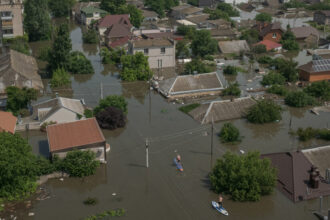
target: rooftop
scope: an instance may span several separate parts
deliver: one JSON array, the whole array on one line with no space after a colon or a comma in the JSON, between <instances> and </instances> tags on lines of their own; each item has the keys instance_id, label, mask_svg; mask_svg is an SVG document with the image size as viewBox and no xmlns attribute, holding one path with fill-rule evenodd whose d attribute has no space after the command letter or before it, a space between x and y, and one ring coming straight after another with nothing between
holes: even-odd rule
<instances>
[{"instance_id":1,"label":"rooftop","mask_svg":"<svg viewBox=\"0 0 330 220\"><path fill-rule=\"evenodd\" d=\"M161 47L172 47L174 44L174 42L168 39L161 39L158 38L154 39L140 39L133 41L133 44L134 48L144 48Z\"/></svg>"},{"instance_id":2,"label":"rooftop","mask_svg":"<svg viewBox=\"0 0 330 220\"><path fill-rule=\"evenodd\" d=\"M239 53L241 51L249 51L250 49L246 41L247 40L235 40L233 41L220 41L219 40L218 45L222 53Z\"/></svg>"},{"instance_id":3,"label":"rooftop","mask_svg":"<svg viewBox=\"0 0 330 220\"><path fill-rule=\"evenodd\" d=\"M323 13L325 16L330 17L330 10L320 10L322 11L317 11Z\"/></svg>"},{"instance_id":4,"label":"rooftop","mask_svg":"<svg viewBox=\"0 0 330 220\"><path fill-rule=\"evenodd\" d=\"M186 17L185 19L193 23L198 24L199 24L208 20L209 18L209 14L200 14L196 15L191 15Z\"/></svg>"},{"instance_id":5,"label":"rooftop","mask_svg":"<svg viewBox=\"0 0 330 220\"><path fill-rule=\"evenodd\" d=\"M117 24L112 24L104 33L106 37L110 38L114 38L123 37L131 36L132 34L130 30L130 27L125 25L118 24L116 23Z\"/></svg>"},{"instance_id":6,"label":"rooftop","mask_svg":"<svg viewBox=\"0 0 330 220\"><path fill-rule=\"evenodd\" d=\"M50 152L53 152L65 150L96 143L100 143L105 141L103 134L95 118L86 119L74 122L51 125L47 126L47 132L49 147Z\"/></svg>"},{"instance_id":7,"label":"rooftop","mask_svg":"<svg viewBox=\"0 0 330 220\"><path fill-rule=\"evenodd\" d=\"M105 28L107 28L113 25L114 24L119 24L124 25L130 28L132 27L132 24L130 23L129 16L128 14L121 14L119 15L107 15L101 19L99 20L98 27Z\"/></svg>"},{"instance_id":8,"label":"rooftop","mask_svg":"<svg viewBox=\"0 0 330 220\"><path fill-rule=\"evenodd\" d=\"M158 17L158 14L156 12L149 10L144 9L142 10L143 16L144 18L151 17Z\"/></svg>"},{"instance_id":9,"label":"rooftop","mask_svg":"<svg viewBox=\"0 0 330 220\"><path fill-rule=\"evenodd\" d=\"M318 60L313 60L309 62L306 64L300 66L297 68L305 71L311 73L323 72L330 71L330 59L322 59Z\"/></svg>"},{"instance_id":10,"label":"rooftop","mask_svg":"<svg viewBox=\"0 0 330 220\"><path fill-rule=\"evenodd\" d=\"M268 40L265 40L261 41L255 44L255 45L259 45L261 44L266 46L266 50L268 51L274 49L282 47L282 45L273 41Z\"/></svg>"},{"instance_id":11,"label":"rooftop","mask_svg":"<svg viewBox=\"0 0 330 220\"><path fill-rule=\"evenodd\" d=\"M310 36L311 35L315 35L313 36L319 37L319 33L317 29L313 27L309 26L304 26L300 27L297 27L291 28L291 30L297 39L304 38L306 38Z\"/></svg>"},{"instance_id":12,"label":"rooftop","mask_svg":"<svg viewBox=\"0 0 330 220\"><path fill-rule=\"evenodd\" d=\"M12 133L13 135L15 132L15 131L17 119L15 116L13 116L11 112L6 112L0 111L0 132L4 132L3 131Z\"/></svg>"},{"instance_id":13,"label":"rooftop","mask_svg":"<svg viewBox=\"0 0 330 220\"><path fill-rule=\"evenodd\" d=\"M260 30L259 35L263 37L264 36L268 33L274 30L279 30L283 32L284 32L284 31L281 26L281 23L279 22L275 22L271 24L269 24L265 27Z\"/></svg>"},{"instance_id":14,"label":"rooftop","mask_svg":"<svg viewBox=\"0 0 330 220\"><path fill-rule=\"evenodd\" d=\"M330 159L329 161L330 155L330 145L327 146L326 146L310 149L302 150L302 152L309 161L319 169L320 173L321 176L325 178L326 177L325 175L326 169L330 168Z\"/></svg>"}]
</instances>

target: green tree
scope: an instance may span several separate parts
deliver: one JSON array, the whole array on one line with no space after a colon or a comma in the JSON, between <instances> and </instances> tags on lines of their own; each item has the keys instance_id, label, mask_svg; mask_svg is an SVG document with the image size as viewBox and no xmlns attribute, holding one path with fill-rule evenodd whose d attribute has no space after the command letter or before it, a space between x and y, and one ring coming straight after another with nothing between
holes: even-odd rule
<instances>
[{"instance_id":1,"label":"green tree","mask_svg":"<svg viewBox=\"0 0 330 220\"><path fill-rule=\"evenodd\" d=\"M222 91L222 95L225 96L240 96L241 92L240 87L239 89L239 84L237 82L229 84L229 86L227 88Z\"/></svg>"},{"instance_id":2,"label":"green tree","mask_svg":"<svg viewBox=\"0 0 330 220\"><path fill-rule=\"evenodd\" d=\"M49 69L53 71L59 68L62 68L67 69L68 63L69 65L70 52L72 48L71 40L70 38L68 25L66 24L61 24L57 29L56 31L56 35L54 41L52 45L52 48L49 55Z\"/></svg>"},{"instance_id":3,"label":"green tree","mask_svg":"<svg viewBox=\"0 0 330 220\"><path fill-rule=\"evenodd\" d=\"M11 111L14 115L18 115L19 111L22 109L27 109L27 105L29 104L31 100L35 100L37 99L38 91L32 88L23 88L21 89L17 87L13 86L8 86L5 91L8 97L7 100L7 110Z\"/></svg>"},{"instance_id":4,"label":"green tree","mask_svg":"<svg viewBox=\"0 0 330 220\"><path fill-rule=\"evenodd\" d=\"M228 16L233 17L239 17L240 15L239 11L237 10L230 4L222 2L217 5L217 9L224 12L228 14Z\"/></svg>"},{"instance_id":5,"label":"green tree","mask_svg":"<svg viewBox=\"0 0 330 220\"><path fill-rule=\"evenodd\" d=\"M112 14L117 14L119 10L125 6L126 2L125 0L101 0L100 7L102 9L111 13Z\"/></svg>"},{"instance_id":6,"label":"green tree","mask_svg":"<svg viewBox=\"0 0 330 220\"><path fill-rule=\"evenodd\" d=\"M98 123L102 129L108 129L113 130L117 128L120 128L125 126L125 116L122 110L115 107L110 107L112 106L105 108L103 111L99 112L96 116Z\"/></svg>"},{"instance_id":7,"label":"green tree","mask_svg":"<svg viewBox=\"0 0 330 220\"><path fill-rule=\"evenodd\" d=\"M240 156L227 152L220 160L219 158L211 173L210 178L212 187L216 193L222 193L229 194L234 201L256 201L260 200L261 196L270 194L273 190L276 184L277 177L275 168L272 167L269 159L261 159L259 152L250 152L245 155Z\"/></svg>"},{"instance_id":8,"label":"green tree","mask_svg":"<svg viewBox=\"0 0 330 220\"><path fill-rule=\"evenodd\" d=\"M325 101L329 101L330 99L330 82L326 81L320 81L318 82L314 82L304 89L305 92L311 96L316 97L314 98L319 98Z\"/></svg>"},{"instance_id":9,"label":"green tree","mask_svg":"<svg viewBox=\"0 0 330 220\"><path fill-rule=\"evenodd\" d=\"M299 45L296 41L295 35L294 35L290 29L289 27L288 29L283 35L281 39L281 42L284 49L291 51L299 50Z\"/></svg>"},{"instance_id":10,"label":"green tree","mask_svg":"<svg viewBox=\"0 0 330 220\"><path fill-rule=\"evenodd\" d=\"M98 106L94 108L94 115L96 115L100 112L104 110L108 107L114 107L121 110L122 110L126 115L128 111L127 106L127 102L123 96L114 95L110 95L103 99L101 99Z\"/></svg>"},{"instance_id":11,"label":"green tree","mask_svg":"<svg viewBox=\"0 0 330 220\"><path fill-rule=\"evenodd\" d=\"M149 57L145 56L142 52L137 52L136 54L132 55L125 55L121 57L122 69L120 76L124 81L135 81L139 80L144 81L149 80L152 76L152 72L149 67L148 58Z\"/></svg>"},{"instance_id":12,"label":"green tree","mask_svg":"<svg viewBox=\"0 0 330 220\"><path fill-rule=\"evenodd\" d=\"M67 86L71 84L70 76L64 68L58 68L53 72L51 82L50 80L51 88L56 88L63 87Z\"/></svg>"},{"instance_id":13,"label":"green tree","mask_svg":"<svg viewBox=\"0 0 330 220\"><path fill-rule=\"evenodd\" d=\"M156 12L160 17L164 17L165 15L165 10L169 10L173 7L179 5L179 1L177 0L145 0L144 2L145 6L147 6L152 10Z\"/></svg>"},{"instance_id":14,"label":"green tree","mask_svg":"<svg viewBox=\"0 0 330 220\"><path fill-rule=\"evenodd\" d=\"M225 67L223 71L224 74L229 75L237 75L238 71L238 69L234 66L229 65Z\"/></svg>"},{"instance_id":15,"label":"green tree","mask_svg":"<svg viewBox=\"0 0 330 220\"><path fill-rule=\"evenodd\" d=\"M270 14L266 13L260 13L256 15L255 20L261 22L266 22L270 23L272 20L272 16Z\"/></svg>"},{"instance_id":16,"label":"green tree","mask_svg":"<svg viewBox=\"0 0 330 220\"><path fill-rule=\"evenodd\" d=\"M196 28L192 26L191 26L182 25L178 26L177 30L177 34L180 35L184 35L186 39L192 40L194 37L196 32Z\"/></svg>"},{"instance_id":17,"label":"green tree","mask_svg":"<svg viewBox=\"0 0 330 220\"><path fill-rule=\"evenodd\" d=\"M97 43L99 39L98 40L98 36L97 32L93 29L89 29L87 32L83 32L83 37L82 35L83 41L83 42L89 44L93 44Z\"/></svg>"},{"instance_id":18,"label":"green tree","mask_svg":"<svg viewBox=\"0 0 330 220\"><path fill-rule=\"evenodd\" d=\"M129 15L130 13L130 21L134 27L138 28L140 27L142 22L144 18L142 14L142 11L135 6L133 5L127 5L127 10Z\"/></svg>"},{"instance_id":19,"label":"green tree","mask_svg":"<svg viewBox=\"0 0 330 220\"><path fill-rule=\"evenodd\" d=\"M92 175L95 173L100 164L96 159L96 155L94 152L90 151L84 151L76 150L74 151L68 152L65 158L63 159L62 164L63 170L69 174L70 176L77 177L82 177Z\"/></svg>"},{"instance_id":20,"label":"green tree","mask_svg":"<svg viewBox=\"0 0 330 220\"><path fill-rule=\"evenodd\" d=\"M24 29L28 34L30 42L31 41L47 40L50 38L51 34L51 22L49 13L48 8L48 1L46 0L28 0L24 1Z\"/></svg>"},{"instance_id":21,"label":"green tree","mask_svg":"<svg viewBox=\"0 0 330 220\"><path fill-rule=\"evenodd\" d=\"M282 58L275 58L277 59L273 59L270 65L275 67L276 71L286 78L287 81L292 82L296 81L298 78L298 72L296 68L296 67L298 64L298 63L292 60L286 60Z\"/></svg>"},{"instance_id":22,"label":"green tree","mask_svg":"<svg viewBox=\"0 0 330 220\"><path fill-rule=\"evenodd\" d=\"M49 7L53 16L58 17L69 17L71 9L76 2L75 0L50 0L49 3Z\"/></svg>"},{"instance_id":23,"label":"green tree","mask_svg":"<svg viewBox=\"0 0 330 220\"><path fill-rule=\"evenodd\" d=\"M305 93L306 92L300 91L292 91L294 92L289 92L285 98L285 103L290 106L295 107L304 107L309 105L313 105L315 102L314 98Z\"/></svg>"},{"instance_id":24,"label":"green tree","mask_svg":"<svg viewBox=\"0 0 330 220\"><path fill-rule=\"evenodd\" d=\"M207 73L212 72L212 68L208 65L204 63L199 59L194 59L190 62L185 64L184 67L184 74L194 74L195 72L198 73Z\"/></svg>"},{"instance_id":25,"label":"green tree","mask_svg":"<svg viewBox=\"0 0 330 220\"><path fill-rule=\"evenodd\" d=\"M256 53L257 54L266 53L267 51L266 46L262 44L259 44L252 47L252 52Z\"/></svg>"},{"instance_id":26,"label":"green tree","mask_svg":"<svg viewBox=\"0 0 330 220\"><path fill-rule=\"evenodd\" d=\"M23 53L27 55L30 55L30 48L28 42L28 36L26 35L22 36L18 36L14 38L11 38L3 39L3 43L6 44L8 43L10 45L10 49L16 50L17 51L21 53Z\"/></svg>"},{"instance_id":27,"label":"green tree","mask_svg":"<svg viewBox=\"0 0 330 220\"><path fill-rule=\"evenodd\" d=\"M117 64L121 63L121 57L126 54L125 50L123 48L113 49L102 48L100 54L100 55L102 58L102 63L105 64Z\"/></svg>"},{"instance_id":28,"label":"green tree","mask_svg":"<svg viewBox=\"0 0 330 220\"><path fill-rule=\"evenodd\" d=\"M27 196L31 193L35 191L36 187L36 176L37 170L35 166L35 162L36 158L32 153L32 149L25 139L21 138L18 134L13 135L9 133L5 132L0 132L0 137L0 198L4 198L10 200L22 199Z\"/></svg>"},{"instance_id":29,"label":"green tree","mask_svg":"<svg viewBox=\"0 0 330 220\"><path fill-rule=\"evenodd\" d=\"M274 102L271 100L262 100L260 101L259 101L248 110L247 115L247 119L249 122L261 124L266 123L273 122L279 120L281 120L281 116L282 108Z\"/></svg>"},{"instance_id":30,"label":"green tree","mask_svg":"<svg viewBox=\"0 0 330 220\"><path fill-rule=\"evenodd\" d=\"M258 42L259 40L259 34L257 30L253 29L248 29L243 31L242 32L242 33L240 37L241 40L246 40L249 44L253 44Z\"/></svg>"},{"instance_id":31,"label":"green tree","mask_svg":"<svg viewBox=\"0 0 330 220\"><path fill-rule=\"evenodd\" d=\"M282 96L286 96L288 92L288 90L282 85L274 84L276 85L273 85L265 91L267 91L267 93L269 93L276 94Z\"/></svg>"},{"instance_id":32,"label":"green tree","mask_svg":"<svg viewBox=\"0 0 330 220\"><path fill-rule=\"evenodd\" d=\"M233 124L229 123L225 123L222 128L219 135L220 139L223 143L234 143L238 141L240 141L240 133L238 129Z\"/></svg>"},{"instance_id":33,"label":"green tree","mask_svg":"<svg viewBox=\"0 0 330 220\"><path fill-rule=\"evenodd\" d=\"M78 51L75 51L70 53L69 61L68 66L68 71L72 73L73 74L93 74L94 72L94 70L90 60L87 59L83 53Z\"/></svg>"},{"instance_id":34,"label":"green tree","mask_svg":"<svg viewBox=\"0 0 330 220\"><path fill-rule=\"evenodd\" d=\"M263 76L263 78L261 82L260 83L264 86L269 85L273 85L277 84L278 85L283 85L285 83L286 79L285 77L280 74L276 72L270 71L267 75Z\"/></svg>"},{"instance_id":35,"label":"green tree","mask_svg":"<svg viewBox=\"0 0 330 220\"><path fill-rule=\"evenodd\" d=\"M231 21L230 16L225 12L217 9L215 10L211 10L210 13L209 20L212 20L223 19L227 21Z\"/></svg>"},{"instance_id":36,"label":"green tree","mask_svg":"<svg viewBox=\"0 0 330 220\"><path fill-rule=\"evenodd\" d=\"M188 46L188 42L186 40L183 40L179 41L176 45L176 57L178 58L182 58L180 59L190 57L191 53L190 55L190 50Z\"/></svg>"},{"instance_id":37,"label":"green tree","mask_svg":"<svg viewBox=\"0 0 330 220\"><path fill-rule=\"evenodd\" d=\"M210 31L206 30L198 30L200 31L196 31L192 41L191 46L192 51L195 56L199 56L204 57L204 56L209 54L211 55L215 53L217 49L217 41L211 37Z\"/></svg>"}]
</instances>

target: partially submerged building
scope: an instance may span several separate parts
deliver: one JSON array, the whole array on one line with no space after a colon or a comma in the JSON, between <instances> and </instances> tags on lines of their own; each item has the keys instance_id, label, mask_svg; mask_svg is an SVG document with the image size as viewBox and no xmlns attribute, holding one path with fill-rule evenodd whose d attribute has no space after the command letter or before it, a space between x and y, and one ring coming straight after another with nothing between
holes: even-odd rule
<instances>
[{"instance_id":1,"label":"partially submerged building","mask_svg":"<svg viewBox=\"0 0 330 220\"><path fill-rule=\"evenodd\" d=\"M329 158L330 154L330 146L325 146L312 149L302 150L303 151L286 152L266 154L262 155L263 158L269 158L273 166L278 169L277 178L277 189L294 202L318 198L318 197L330 195L330 162Z\"/></svg>"},{"instance_id":2,"label":"partially submerged building","mask_svg":"<svg viewBox=\"0 0 330 220\"><path fill-rule=\"evenodd\" d=\"M171 100L174 99L188 98L204 96L213 95L219 94L224 89L223 84L220 79L216 72L208 73L194 75L185 75L179 76L165 80L159 82L158 87L158 91L167 98Z\"/></svg>"},{"instance_id":3,"label":"partially submerged building","mask_svg":"<svg viewBox=\"0 0 330 220\"><path fill-rule=\"evenodd\" d=\"M326 80L330 80L330 59L321 59L319 60L313 60L305 64L298 67L299 77L302 80L308 81L310 82Z\"/></svg>"},{"instance_id":4,"label":"partially submerged building","mask_svg":"<svg viewBox=\"0 0 330 220\"><path fill-rule=\"evenodd\" d=\"M202 14L203 10L203 8L201 8L195 7L189 4L181 4L183 5L176 6L172 8L171 9L171 16L176 19L184 19L188 16L193 15Z\"/></svg>"},{"instance_id":5,"label":"partially submerged building","mask_svg":"<svg viewBox=\"0 0 330 220\"><path fill-rule=\"evenodd\" d=\"M85 25L90 25L91 23L99 20L107 14L108 14L108 12L96 7L92 6L88 6L81 9L81 22Z\"/></svg>"},{"instance_id":6,"label":"partially submerged building","mask_svg":"<svg viewBox=\"0 0 330 220\"><path fill-rule=\"evenodd\" d=\"M84 151L89 150L96 153L96 159L101 162L106 163L106 151L110 149L110 146L106 144L106 141L96 119L94 117L89 119L81 120L79 121L59 124L51 125L47 126L47 134L49 146L49 151L52 157L56 155L60 158L66 157L67 153L74 150L80 150Z\"/></svg>"},{"instance_id":7,"label":"partially submerged building","mask_svg":"<svg viewBox=\"0 0 330 220\"><path fill-rule=\"evenodd\" d=\"M213 119L214 122L221 121L236 119L244 117L250 107L257 103L255 100L249 97L242 97L244 98L239 98L231 100L211 101L213 102L201 104L200 106L193 110L189 112L189 115L193 117L197 121L203 124L211 123Z\"/></svg>"},{"instance_id":8,"label":"partially submerged building","mask_svg":"<svg viewBox=\"0 0 330 220\"><path fill-rule=\"evenodd\" d=\"M105 37L105 33L110 27L110 29L115 30L119 29L121 30L119 33L123 34L122 33L123 28L124 29L128 32L131 32L133 27L131 23L129 18L130 18L129 14L121 14L117 15L107 15L101 19L99 21L97 27L101 38L103 41ZM117 30L116 32L117 34L119 32Z\"/></svg>"}]
</instances>

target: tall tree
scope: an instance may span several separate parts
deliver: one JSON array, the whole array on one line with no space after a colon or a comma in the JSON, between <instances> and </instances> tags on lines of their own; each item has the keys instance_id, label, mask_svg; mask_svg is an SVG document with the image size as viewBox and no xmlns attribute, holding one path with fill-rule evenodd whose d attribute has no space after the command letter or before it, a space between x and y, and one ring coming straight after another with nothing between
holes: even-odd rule
<instances>
[{"instance_id":1,"label":"tall tree","mask_svg":"<svg viewBox=\"0 0 330 220\"><path fill-rule=\"evenodd\" d=\"M129 15L130 13L130 21L134 27L139 28L143 20L143 16L141 10L139 10L136 6L132 5L127 5L127 11Z\"/></svg>"},{"instance_id":2,"label":"tall tree","mask_svg":"<svg viewBox=\"0 0 330 220\"><path fill-rule=\"evenodd\" d=\"M100 8L109 12L112 14L117 14L120 9L125 6L126 2L125 0L101 0Z\"/></svg>"},{"instance_id":3,"label":"tall tree","mask_svg":"<svg viewBox=\"0 0 330 220\"><path fill-rule=\"evenodd\" d=\"M28 107L27 106L31 100L36 100L37 98L38 91L32 88L25 88L21 89L17 87L13 86L10 86L6 88L6 92L8 96L7 105L7 109L12 112L13 112L14 116L18 114L20 109L25 109Z\"/></svg>"},{"instance_id":4,"label":"tall tree","mask_svg":"<svg viewBox=\"0 0 330 220\"><path fill-rule=\"evenodd\" d=\"M62 24L57 28L55 37L49 57L49 66L50 70L54 70L58 68L63 68L67 69L69 61L70 53L70 52L72 48L71 40L69 34L69 29L67 24Z\"/></svg>"},{"instance_id":5,"label":"tall tree","mask_svg":"<svg viewBox=\"0 0 330 220\"><path fill-rule=\"evenodd\" d=\"M152 10L159 14L160 17L164 17L165 15L165 10L169 10L173 7L179 5L179 1L177 0L145 0L145 5L149 7Z\"/></svg>"},{"instance_id":6,"label":"tall tree","mask_svg":"<svg viewBox=\"0 0 330 220\"><path fill-rule=\"evenodd\" d=\"M120 76L124 81L136 81L138 80L145 81L149 80L152 76L152 71L151 71L149 66L148 57L146 56L141 52L137 52L136 54L123 56L121 58L121 62L123 66Z\"/></svg>"},{"instance_id":7,"label":"tall tree","mask_svg":"<svg viewBox=\"0 0 330 220\"><path fill-rule=\"evenodd\" d=\"M70 16L70 11L73 6L74 5L76 1L74 0L50 0L49 3L49 7L53 16L58 17Z\"/></svg>"},{"instance_id":8,"label":"tall tree","mask_svg":"<svg viewBox=\"0 0 330 220\"><path fill-rule=\"evenodd\" d=\"M51 32L51 22L49 13L48 9L47 0L26 0L24 4L24 28L27 33L28 33L30 42L31 41L47 40L50 38Z\"/></svg>"},{"instance_id":9,"label":"tall tree","mask_svg":"<svg viewBox=\"0 0 330 220\"><path fill-rule=\"evenodd\" d=\"M211 31L205 30L199 30L201 31L196 31L196 32L191 44L192 51L195 56L199 56L203 57L206 55L215 53L217 49L217 44L216 40L212 39L210 32Z\"/></svg>"}]
</instances>

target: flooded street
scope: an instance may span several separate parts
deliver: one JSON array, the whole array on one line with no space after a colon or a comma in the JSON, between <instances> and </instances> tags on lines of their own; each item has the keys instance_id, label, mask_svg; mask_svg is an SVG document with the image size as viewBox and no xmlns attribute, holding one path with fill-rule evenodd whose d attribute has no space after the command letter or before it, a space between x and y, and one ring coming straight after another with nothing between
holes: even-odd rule
<instances>
[{"instance_id":1,"label":"flooded street","mask_svg":"<svg viewBox=\"0 0 330 220\"><path fill-rule=\"evenodd\" d=\"M143 220L148 219L214 219L225 218L211 207L211 201L216 199L217 195L211 191L208 176L212 164L224 153L228 150L233 152L258 150L262 153L282 152L317 146L330 143L322 141L299 142L296 138L289 136L291 119L292 129L310 126L317 128L327 127L330 122L330 113L321 112L319 116L310 113L309 109L298 109L285 107L281 122L262 125L249 124L245 119L236 120L232 123L238 127L243 137L242 142L236 145L227 145L220 143L217 136L223 123L216 123L215 128L213 156L211 157L211 146L210 125L202 126L187 115L178 110L179 104L168 103L162 96L150 90L147 82L128 83L119 81L117 70L113 67L102 64L99 54L100 48L96 45L83 45L82 40L82 32L80 27L71 22L71 35L73 50L82 51L92 62L95 71L94 75L72 75L72 91L66 90L60 91L60 95L76 98L84 98L87 105L93 107L97 105L101 95L101 83L104 96L112 94L122 94L128 102L128 121L125 128L113 131L103 130L104 136L112 148L108 155L108 163L100 167L95 175L83 179L69 178L62 181L55 179L48 181L43 187L49 192L50 198L40 201L34 200L30 209L19 206L15 213L18 219L53 220L67 220L81 219L111 209L122 208L127 211L123 219ZM263 197L260 202L234 202L225 197L224 205L229 212L227 219L275 220L282 219L316 219L311 212L318 209L318 200L312 200L295 204L276 189L272 195ZM35 153L44 154L48 150L46 133L31 131L21 135L28 138ZM181 155L185 171L179 174L173 164L173 159L177 153ZM99 203L95 206L84 206L83 201L88 197L96 197ZM237 78L241 85L248 79L256 76L249 73L240 73ZM145 148L146 138L149 142L149 168L145 168ZM302 64L308 62L302 51L295 60ZM327 196L324 200L323 209L330 209L330 200ZM40 45L35 44L31 46L34 51L40 49ZM36 216L28 217L28 212L34 212Z\"/></svg>"}]
</instances>

